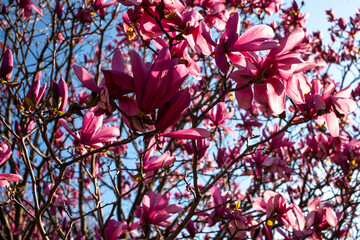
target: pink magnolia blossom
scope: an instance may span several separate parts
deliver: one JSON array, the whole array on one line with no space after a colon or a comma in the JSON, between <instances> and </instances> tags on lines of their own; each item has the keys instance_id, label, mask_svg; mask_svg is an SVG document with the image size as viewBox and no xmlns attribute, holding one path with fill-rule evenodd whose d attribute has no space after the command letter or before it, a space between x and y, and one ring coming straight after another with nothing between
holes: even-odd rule
<instances>
[{"instance_id":1,"label":"pink magnolia blossom","mask_svg":"<svg viewBox=\"0 0 360 240\"><path fill-rule=\"evenodd\" d=\"M158 130L160 130L160 132L164 132L169 128L179 121L179 120L182 116L187 110L190 104L191 97L190 96L189 90L187 87L186 89L176 92L173 97L162 106L160 107L157 115L157 119L155 125Z\"/></svg>"},{"instance_id":2,"label":"pink magnolia blossom","mask_svg":"<svg viewBox=\"0 0 360 240\"><path fill-rule=\"evenodd\" d=\"M55 83L57 82L53 80L52 84L53 96L53 105L60 111L64 111L64 110L66 107L68 99L68 87L66 83L63 78L60 78L59 83Z\"/></svg>"},{"instance_id":3,"label":"pink magnolia blossom","mask_svg":"<svg viewBox=\"0 0 360 240\"><path fill-rule=\"evenodd\" d=\"M335 85L332 83L328 85L324 92L322 90L322 86L319 80L312 80L313 87L312 92L307 96L305 104L301 106L301 109L310 113L315 116L316 122L320 125L326 123L326 127L327 127L331 136L336 137L339 135L339 129L338 116L346 115L354 111L358 107L355 101L351 99L351 85L339 92L333 93L335 89Z\"/></svg>"},{"instance_id":4,"label":"pink magnolia blossom","mask_svg":"<svg viewBox=\"0 0 360 240\"><path fill-rule=\"evenodd\" d=\"M6 142L0 142L0 166L8 160L12 153L10 144ZM6 173L0 173L0 186L7 186L8 184L7 182L9 181L18 182L24 179L18 174Z\"/></svg>"},{"instance_id":5,"label":"pink magnolia blossom","mask_svg":"<svg viewBox=\"0 0 360 240\"><path fill-rule=\"evenodd\" d=\"M127 224L127 222L125 221L117 221L113 219L111 219L107 224L104 231L107 240L115 240L120 239L120 236L125 233L125 232L134 230L137 226L138 226L139 222L132 224ZM97 240L101 240L102 239L101 236L96 235Z\"/></svg>"},{"instance_id":6,"label":"pink magnolia blossom","mask_svg":"<svg viewBox=\"0 0 360 240\"><path fill-rule=\"evenodd\" d=\"M120 136L120 130L116 127L107 127L103 128L103 115L97 116L95 114L96 108L91 108L85 115L83 121L81 130L78 132L73 132L73 131L64 119L60 119L59 123L70 133L70 135L74 137L77 143L86 145L91 147L98 148L102 147L104 142L116 141L116 137Z\"/></svg>"},{"instance_id":7,"label":"pink magnolia blossom","mask_svg":"<svg viewBox=\"0 0 360 240\"><path fill-rule=\"evenodd\" d=\"M279 46L270 50L267 56L253 56L246 59L246 66L241 66L240 70L233 72L230 77L238 83L236 88L244 88L236 92L236 96L240 108L246 109L251 107L253 98L260 104L268 105L272 111L277 115L281 114L285 109L285 93L297 103L302 103L305 101L304 94L309 92L310 88L305 77L301 75L301 71L309 70L317 65L304 61L296 57L300 54L292 50L296 47L303 41L304 33L303 29L295 29L279 41ZM248 84L253 84L253 90Z\"/></svg>"},{"instance_id":8,"label":"pink magnolia blossom","mask_svg":"<svg viewBox=\"0 0 360 240\"><path fill-rule=\"evenodd\" d=\"M132 68L134 80L134 87L138 106L142 111L150 113L156 111L154 110L162 106L173 97L180 87L188 74L188 71L184 65L178 65L178 59L172 59L168 48L164 47L159 53L154 63L153 64L149 63L145 64L142 58L135 50L130 51Z\"/></svg>"},{"instance_id":9,"label":"pink magnolia blossom","mask_svg":"<svg viewBox=\"0 0 360 240\"><path fill-rule=\"evenodd\" d=\"M43 16L43 14L41 8L39 7L30 0L16 0L17 3L21 9L23 16L25 20L29 19L32 15L32 10L33 10L39 14L39 15Z\"/></svg>"},{"instance_id":10,"label":"pink magnolia blossom","mask_svg":"<svg viewBox=\"0 0 360 240\"><path fill-rule=\"evenodd\" d=\"M240 36L240 17L238 13L234 13L229 19L226 25L226 30L220 38L215 50L215 60L217 65L221 71L225 74L228 72L228 67L227 58L229 58L233 64L244 65L245 61L245 58L243 54L246 51L256 51L274 48L279 44L274 41L267 41L274 37L274 33L270 26L262 25L255 26L251 28L246 31Z\"/></svg>"},{"instance_id":11,"label":"pink magnolia blossom","mask_svg":"<svg viewBox=\"0 0 360 240\"><path fill-rule=\"evenodd\" d=\"M156 149L156 144L154 139L152 139L149 143L150 149L148 149L144 157L143 164L144 171L150 171L157 170L163 167L166 167L172 164L175 160L175 156L170 157L171 154L168 150L159 157L154 156L154 153Z\"/></svg>"},{"instance_id":12,"label":"pink magnolia blossom","mask_svg":"<svg viewBox=\"0 0 360 240\"><path fill-rule=\"evenodd\" d=\"M140 218L140 226L143 227L148 224L152 224L164 227L166 227L170 225L172 221L169 218L175 213L182 212L182 207L178 204L173 204L169 205L170 197L170 193L164 195L160 193L154 193L153 191L149 191L142 199L142 206L137 206L136 210L134 214L137 218Z\"/></svg>"},{"instance_id":13,"label":"pink magnolia blossom","mask_svg":"<svg viewBox=\"0 0 360 240\"><path fill-rule=\"evenodd\" d=\"M230 191L223 192L220 189L216 184L212 189L211 187L210 193L213 199L213 202L214 206L219 206L221 207L216 207L211 213L209 216L209 226L212 226L216 224L219 220L223 219L232 218L230 203L231 199L232 201L232 196Z\"/></svg>"},{"instance_id":14,"label":"pink magnolia blossom","mask_svg":"<svg viewBox=\"0 0 360 240\"><path fill-rule=\"evenodd\" d=\"M47 86L47 83L45 83L40 89L40 81L41 73L39 72L36 77L36 79L30 87L25 98L24 103L23 101L23 106L26 111L29 111L33 109L38 105L45 95L45 91Z\"/></svg>"},{"instance_id":15,"label":"pink magnolia blossom","mask_svg":"<svg viewBox=\"0 0 360 240\"><path fill-rule=\"evenodd\" d=\"M315 224L321 228L326 226L327 224L333 227L335 227L340 219L341 219L341 215L340 214L336 214L332 209L332 205L326 202L322 208L321 203L321 197L317 197L308 202L308 209L309 213L306 218L306 225L309 227L314 225Z\"/></svg>"},{"instance_id":16,"label":"pink magnolia blossom","mask_svg":"<svg viewBox=\"0 0 360 240\"><path fill-rule=\"evenodd\" d=\"M226 120L232 118L234 114L234 109L228 110L227 111L225 102L221 102L217 105L216 109L215 107L210 110L206 115L211 121L213 123L209 125L212 127L221 128L223 128L226 132L236 135L236 132L230 127L223 124Z\"/></svg>"},{"instance_id":17,"label":"pink magnolia blossom","mask_svg":"<svg viewBox=\"0 0 360 240\"><path fill-rule=\"evenodd\" d=\"M0 83L3 79L5 81L9 81L12 75L13 71L13 57L12 53L10 49L6 49L6 50L3 56L2 61L0 68Z\"/></svg>"},{"instance_id":18,"label":"pink magnolia blossom","mask_svg":"<svg viewBox=\"0 0 360 240\"><path fill-rule=\"evenodd\" d=\"M90 3L92 8L97 12L98 12L101 17L104 17L105 15L105 8L109 7L115 4L116 2L116 0L112 0L106 3L106 0L91 0Z\"/></svg>"},{"instance_id":19,"label":"pink magnolia blossom","mask_svg":"<svg viewBox=\"0 0 360 240\"><path fill-rule=\"evenodd\" d=\"M303 230L305 225L305 219L300 208L296 204L292 204L288 205L284 197L281 193L276 193L272 191L264 191L264 198L260 197L256 198L253 204L253 209L266 212L268 220L267 225L271 226L276 220L287 228L291 225L295 229Z\"/></svg>"}]
</instances>

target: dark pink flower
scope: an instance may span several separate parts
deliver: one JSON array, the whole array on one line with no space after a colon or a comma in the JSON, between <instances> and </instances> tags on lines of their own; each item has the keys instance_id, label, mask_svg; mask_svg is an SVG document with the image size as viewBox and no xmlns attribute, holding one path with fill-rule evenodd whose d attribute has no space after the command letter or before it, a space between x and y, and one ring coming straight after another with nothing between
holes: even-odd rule
<instances>
[{"instance_id":1,"label":"dark pink flower","mask_svg":"<svg viewBox=\"0 0 360 240\"><path fill-rule=\"evenodd\" d=\"M66 83L63 78L60 78L59 83L55 83L57 82L53 80L52 84L53 96L53 106L59 110L60 111L64 111L64 110L66 107L68 99L68 87Z\"/></svg>"},{"instance_id":2,"label":"dark pink flower","mask_svg":"<svg viewBox=\"0 0 360 240\"><path fill-rule=\"evenodd\" d=\"M164 47L159 53L153 65L149 63L145 64L142 58L137 52L133 50L130 52L136 98L139 108L145 112L152 113L158 108L162 106L173 97L180 87L188 74L187 68L183 65L178 65L178 59L171 59L170 53L168 48Z\"/></svg>"},{"instance_id":3,"label":"dark pink flower","mask_svg":"<svg viewBox=\"0 0 360 240\"><path fill-rule=\"evenodd\" d=\"M153 139L149 142L149 146L151 146L151 148L147 150L145 156L144 155L143 165L144 171L150 171L157 170L163 167L166 167L172 164L175 160L175 156L170 156L171 154L168 150L159 157L154 156L154 153L156 149L156 144L154 139Z\"/></svg>"},{"instance_id":4,"label":"dark pink flower","mask_svg":"<svg viewBox=\"0 0 360 240\"><path fill-rule=\"evenodd\" d=\"M276 193L272 191L264 191L264 198L260 197L256 198L253 204L253 209L266 212L267 216L267 225L272 226L276 219L280 224L284 224L287 229L290 225L294 228L302 230L305 225L305 219L300 209L297 205L293 204L288 205L284 197L281 193Z\"/></svg>"},{"instance_id":5,"label":"dark pink flower","mask_svg":"<svg viewBox=\"0 0 360 240\"><path fill-rule=\"evenodd\" d=\"M346 115L354 111L358 107L355 101L351 99L351 86L348 87L338 92L334 93L335 85L332 83L328 85L324 92L322 90L322 85L319 80L313 80L312 82L313 88L311 93L307 96L305 104L301 106L301 109L313 113L311 114L317 117L315 119L318 125L323 125L325 122L331 136L336 137L339 135L339 129L338 116Z\"/></svg>"},{"instance_id":6,"label":"dark pink flower","mask_svg":"<svg viewBox=\"0 0 360 240\"><path fill-rule=\"evenodd\" d=\"M36 79L30 87L25 97L25 101L23 102L23 106L26 111L29 111L33 109L38 105L45 95L45 91L47 86L47 83L45 83L40 89L40 79L41 75L39 72L36 77Z\"/></svg>"},{"instance_id":7,"label":"dark pink flower","mask_svg":"<svg viewBox=\"0 0 360 240\"><path fill-rule=\"evenodd\" d=\"M113 219L111 219L108 223L105 228L105 232L106 238L108 240L115 240L119 238L127 229L127 222L125 221L120 222Z\"/></svg>"},{"instance_id":8,"label":"dark pink flower","mask_svg":"<svg viewBox=\"0 0 360 240\"><path fill-rule=\"evenodd\" d=\"M251 107L253 98L260 104L268 105L272 111L277 115L281 114L285 109L285 93L297 103L304 103L304 94L310 91L309 85L305 77L301 75L301 71L309 70L317 65L306 62L296 57L300 54L292 50L303 42L304 32L302 29L295 29L279 41L279 46L270 50L267 56L258 56L254 55L246 59L246 65L239 66L240 70L233 72L230 77L238 83L237 88L243 87L244 88L236 92L236 97L240 108L246 109ZM251 86L246 86L253 84L253 91Z\"/></svg>"},{"instance_id":9,"label":"dark pink flower","mask_svg":"<svg viewBox=\"0 0 360 240\"><path fill-rule=\"evenodd\" d=\"M1 65L0 70L0 82L3 81L9 81L12 75L13 71L13 57L12 53L10 49L6 49L6 50L3 56Z\"/></svg>"},{"instance_id":10,"label":"dark pink flower","mask_svg":"<svg viewBox=\"0 0 360 240\"><path fill-rule=\"evenodd\" d=\"M169 205L170 197L170 193L164 195L160 193L154 193L153 191L149 191L143 198L142 202L142 206L137 206L135 213L135 217L140 218L140 226L143 227L148 224L152 224L164 227L166 227L170 225L172 221L169 218L175 213L182 212L182 207L178 204L173 204Z\"/></svg>"},{"instance_id":11,"label":"dark pink flower","mask_svg":"<svg viewBox=\"0 0 360 240\"><path fill-rule=\"evenodd\" d=\"M40 8L30 0L16 0L17 3L21 9L22 13L25 20L29 19L32 15L32 10L36 11L39 15L43 16L43 14L41 8Z\"/></svg>"},{"instance_id":12,"label":"dark pink flower","mask_svg":"<svg viewBox=\"0 0 360 240\"><path fill-rule=\"evenodd\" d=\"M175 93L173 97L162 106L159 109L157 115L157 119L155 125L157 129L161 132L165 132L165 131L176 123L178 122L178 121L186 111L188 108L190 104L190 95L188 87Z\"/></svg>"},{"instance_id":13,"label":"dark pink flower","mask_svg":"<svg viewBox=\"0 0 360 240\"><path fill-rule=\"evenodd\" d=\"M12 153L10 144L6 142L0 142L0 166L8 160ZM0 173L0 186L7 186L8 184L7 182L9 181L18 182L24 179L19 175L18 174L6 173Z\"/></svg>"},{"instance_id":14,"label":"dark pink flower","mask_svg":"<svg viewBox=\"0 0 360 240\"><path fill-rule=\"evenodd\" d=\"M96 108L91 108L85 115L83 121L82 127L80 131L75 133L72 130L64 119L60 119L59 123L70 133L70 135L74 137L76 142L86 145L91 147L98 148L102 147L104 142L116 141L116 137L120 136L120 130L116 127L107 127L103 128L103 115L97 116L95 114Z\"/></svg>"},{"instance_id":15,"label":"dark pink flower","mask_svg":"<svg viewBox=\"0 0 360 240\"><path fill-rule=\"evenodd\" d=\"M91 0L90 5L91 3L92 8L97 12L98 12L101 17L104 17L105 15L105 8L109 7L115 4L116 2L116 0L111 0L110 2L106 3L106 0Z\"/></svg>"},{"instance_id":16,"label":"dark pink flower","mask_svg":"<svg viewBox=\"0 0 360 240\"><path fill-rule=\"evenodd\" d=\"M265 25L261 25L255 26L249 29L240 36L240 17L238 13L234 13L229 19L226 25L226 29L222 36L220 37L219 42L215 49L215 60L217 65L221 71L225 74L228 72L228 65L227 58L229 58L233 64L244 65L245 61L245 58L243 54L246 51L256 51L274 48L274 47L278 46L278 43L274 41L267 41L274 37L274 33L271 27Z\"/></svg>"},{"instance_id":17,"label":"dark pink flower","mask_svg":"<svg viewBox=\"0 0 360 240\"><path fill-rule=\"evenodd\" d=\"M322 207L321 200L320 196L315 198L308 202L308 209L309 213L306 218L306 223L307 227L316 226L323 229L327 229L328 226L334 227L337 226L338 222L341 218L342 213L335 213L332 209L332 205L328 203L324 203Z\"/></svg>"}]
</instances>

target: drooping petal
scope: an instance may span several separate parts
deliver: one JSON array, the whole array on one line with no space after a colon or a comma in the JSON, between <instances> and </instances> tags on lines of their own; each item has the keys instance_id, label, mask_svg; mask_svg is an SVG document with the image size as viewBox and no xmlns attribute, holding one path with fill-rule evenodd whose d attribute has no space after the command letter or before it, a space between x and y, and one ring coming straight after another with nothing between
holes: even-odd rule
<instances>
[{"instance_id":1,"label":"drooping petal","mask_svg":"<svg viewBox=\"0 0 360 240\"><path fill-rule=\"evenodd\" d=\"M329 225L334 227L337 226L338 222L338 220L335 212L330 208L326 208L324 209L326 212L326 220L329 224Z\"/></svg>"},{"instance_id":2,"label":"drooping petal","mask_svg":"<svg viewBox=\"0 0 360 240\"><path fill-rule=\"evenodd\" d=\"M0 173L0 180L12 181L13 182L18 182L23 180L22 176L18 175L19 174L5 173Z\"/></svg>"},{"instance_id":3,"label":"drooping petal","mask_svg":"<svg viewBox=\"0 0 360 240\"><path fill-rule=\"evenodd\" d=\"M291 50L303 41L305 34L302 28L297 28L291 32L279 41L279 44L280 46L270 51L269 56L273 57L273 56L277 55L281 55Z\"/></svg>"},{"instance_id":4,"label":"drooping petal","mask_svg":"<svg viewBox=\"0 0 360 240\"><path fill-rule=\"evenodd\" d=\"M191 129L186 129L173 132L165 133L161 133L160 136L173 138L178 139L190 139L194 140L198 139L207 138L210 136L210 132L205 129L199 128L189 128Z\"/></svg>"},{"instance_id":5,"label":"drooping petal","mask_svg":"<svg viewBox=\"0 0 360 240\"><path fill-rule=\"evenodd\" d=\"M281 114L285 109L286 108L285 103L285 90L283 82L278 79L273 79L266 84L267 88L267 93L269 106L272 111L277 115Z\"/></svg>"},{"instance_id":6,"label":"drooping petal","mask_svg":"<svg viewBox=\"0 0 360 240\"><path fill-rule=\"evenodd\" d=\"M331 112L323 115L325 119L326 125L327 128L329 132L332 137L338 137L339 135L339 125L338 120L335 113L333 112Z\"/></svg>"},{"instance_id":7,"label":"drooping petal","mask_svg":"<svg viewBox=\"0 0 360 240\"><path fill-rule=\"evenodd\" d=\"M65 128L69 133L69 134L75 138L75 140L79 142L80 141L80 137L79 137L78 133L75 134L68 124L64 119L60 119L59 122L59 124Z\"/></svg>"},{"instance_id":8,"label":"drooping petal","mask_svg":"<svg viewBox=\"0 0 360 240\"><path fill-rule=\"evenodd\" d=\"M85 87L94 92L98 93L102 90L97 85L95 81L89 73L83 68L79 66L75 65L73 65L73 68L77 77L79 80L83 85Z\"/></svg>"},{"instance_id":9,"label":"drooping petal","mask_svg":"<svg viewBox=\"0 0 360 240\"><path fill-rule=\"evenodd\" d=\"M252 105L253 97L253 93L251 87L248 87L241 90L236 91L235 94L238 104L239 108L243 109L247 109L251 107ZM240 87L240 84L237 84L236 88Z\"/></svg>"}]
</instances>

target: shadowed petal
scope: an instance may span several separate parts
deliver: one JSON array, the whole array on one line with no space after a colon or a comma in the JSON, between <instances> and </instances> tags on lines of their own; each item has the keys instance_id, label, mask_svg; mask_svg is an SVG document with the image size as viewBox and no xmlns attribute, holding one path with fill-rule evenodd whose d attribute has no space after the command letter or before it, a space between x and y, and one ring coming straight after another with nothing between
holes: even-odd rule
<instances>
[{"instance_id":1,"label":"shadowed petal","mask_svg":"<svg viewBox=\"0 0 360 240\"><path fill-rule=\"evenodd\" d=\"M74 64L73 68L77 77L79 80L83 85L85 87L94 92L99 93L101 89L97 85L91 75L83 68L79 66L75 65Z\"/></svg>"}]
</instances>

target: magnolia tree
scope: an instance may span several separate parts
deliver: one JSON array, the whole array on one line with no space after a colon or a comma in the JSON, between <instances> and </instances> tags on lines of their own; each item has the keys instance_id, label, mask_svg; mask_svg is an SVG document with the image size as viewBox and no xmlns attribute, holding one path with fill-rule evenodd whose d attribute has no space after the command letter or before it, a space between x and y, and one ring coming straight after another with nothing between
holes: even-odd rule
<instances>
[{"instance_id":1,"label":"magnolia tree","mask_svg":"<svg viewBox=\"0 0 360 240\"><path fill-rule=\"evenodd\" d=\"M205 0L132 0L46 1L17 0L3 2L1 7L0 128L0 239L7 239L252 239L359 239L360 183L360 142L358 136L357 101L360 97L359 76L359 39L355 36L360 30L360 10L347 19L336 17L332 10L326 11L331 27L328 32L309 32L306 28L307 14L302 11L303 2L276 0L209 1ZM323 40L323 36L330 36L328 43Z\"/></svg>"}]
</instances>

